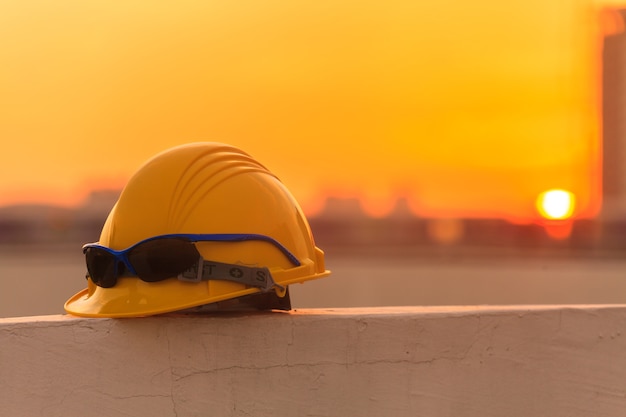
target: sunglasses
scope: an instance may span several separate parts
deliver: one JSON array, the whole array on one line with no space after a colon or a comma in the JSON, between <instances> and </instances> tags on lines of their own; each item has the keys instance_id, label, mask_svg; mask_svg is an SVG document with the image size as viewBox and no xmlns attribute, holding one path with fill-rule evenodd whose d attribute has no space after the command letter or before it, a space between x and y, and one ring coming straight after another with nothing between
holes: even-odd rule
<instances>
[{"instance_id":1,"label":"sunglasses","mask_svg":"<svg viewBox=\"0 0 626 417\"><path fill-rule=\"evenodd\" d=\"M219 242L263 241L272 244L284 254L295 267L301 265L297 258L285 247L271 237L258 234L165 234L145 239L123 250L116 250L94 243L90 243L83 246L89 278L98 286L105 288L114 287L119 276L136 276L146 282L156 282L175 277L179 277L183 281L197 281L209 279L225 279L264 288L273 283L267 268L253 268L240 265L225 264L204 260L193 243L206 241Z\"/></svg>"}]
</instances>

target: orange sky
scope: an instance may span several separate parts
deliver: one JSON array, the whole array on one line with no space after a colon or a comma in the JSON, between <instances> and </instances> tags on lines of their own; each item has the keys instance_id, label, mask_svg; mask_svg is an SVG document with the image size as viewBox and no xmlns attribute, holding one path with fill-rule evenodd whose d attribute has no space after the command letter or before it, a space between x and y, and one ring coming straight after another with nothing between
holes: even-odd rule
<instances>
[{"instance_id":1,"label":"orange sky","mask_svg":"<svg viewBox=\"0 0 626 417\"><path fill-rule=\"evenodd\" d=\"M189 1L174 2L82 0L6 0L0 3L0 92L0 204L41 201L75 205L84 195L86 189L122 183L149 157L173 145L202 140L227 142L246 150L279 175L309 213L313 213L324 195L361 196L369 212L383 214L397 195L406 196L417 214L439 216L501 216L512 219L531 219L536 216L535 197L544 190L555 187L568 189L577 195L577 215L595 215L599 205L598 32L591 4L584 1L500 0L461 1L359 0L287 2L276 0L225 2Z\"/></svg>"}]
</instances>

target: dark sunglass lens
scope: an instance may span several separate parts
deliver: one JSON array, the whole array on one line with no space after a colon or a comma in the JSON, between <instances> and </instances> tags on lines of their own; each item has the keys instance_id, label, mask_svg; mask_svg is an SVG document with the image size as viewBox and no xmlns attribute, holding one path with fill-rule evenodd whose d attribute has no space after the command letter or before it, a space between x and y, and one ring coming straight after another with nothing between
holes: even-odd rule
<instances>
[{"instance_id":1,"label":"dark sunglass lens","mask_svg":"<svg viewBox=\"0 0 626 417\"><path fill-rule=\"evenodd\" d=\"M86 261L87 269L90 277L95 284L101 287L108 288L113 286L117 283L116 259L111 253L99 248L88 248L84 251Z\"/></svg>"},{"instance_id":2,"label":"dark sunglass lens","mask_svg":"<svg viewBox=\"0 0 626 417\"><path fill-rule=\"evenodd\" d=\"M199 255L193 243L182 239L172 238L164 238L146 242L136 247L128 254L128 258L140 279L149 282L154 282L174 277L188 269L198 261Z\"/></svg>"}]
</instances>

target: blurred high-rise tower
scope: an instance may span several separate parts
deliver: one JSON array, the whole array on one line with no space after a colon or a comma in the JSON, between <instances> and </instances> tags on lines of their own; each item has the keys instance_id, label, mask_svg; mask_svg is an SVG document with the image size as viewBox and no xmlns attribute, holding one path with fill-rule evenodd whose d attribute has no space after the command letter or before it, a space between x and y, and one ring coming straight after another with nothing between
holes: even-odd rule
<instances>
[{"instance_id":1,"label":"blurred high-rise tower","mask_svg":"<svg viewBox=\"0 0 626 417\"><path fill-rule=\"evenodd\" d=\"M613 221L626 220L626 32L623 25L626 21L626 9L611 11L609 18L612 29L604 38L602 57L602 108L603 140L602 189L603 201L602 218L606 221Z\"/></svg>"}]
</instances>

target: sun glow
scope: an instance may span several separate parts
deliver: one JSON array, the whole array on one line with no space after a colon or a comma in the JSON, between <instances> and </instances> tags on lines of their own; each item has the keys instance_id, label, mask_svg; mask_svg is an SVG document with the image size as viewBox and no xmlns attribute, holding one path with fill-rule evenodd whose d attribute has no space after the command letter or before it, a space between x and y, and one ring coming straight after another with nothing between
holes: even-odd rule
<instances>
[{"instance_id":1,"label":"sun glow","mask_svg":"<svg viewBox=\"0 0 626 417\"><path fill-rule=\"evenodd\" d=\"M554 189L543 192L537 197L537 208L542 217L551 220L563 220L571 218L574 212L575 206L575 198L574 194L568 191L560 189Z\"/></svg>"},{"instance_id":2,"label":"sun glow","mask_svg":"<svg viewBox=\"0 0 626 417\"><path fill-rule=\"evenodd\" d=\"M576 219L589 218L598 214L601 200L599 99L600 49L598 19L588 0L550 2L543 0L412 1L366 2L351 0L332 2L206 2L187 0L154 6L153 2L7 0L0 2L0 38L11 40L0 44L0 135L4 145L0 157L0 205L28 202L79 204L92 189L118 189L147 159L171 147L195 141L218 141L237 146L258 160L282 180L308 214L321 211L327 198L359 199L363 213L376 217L409 213L430 219L499 218L527 223L537 220L536 193L558 185L576 195ZM605 16L606 33L620 32L622 23L615 14ZM121 178L105 184L92 178ZM455 230L451 221L435 228Z\"/></svg>"}]
</instances>

